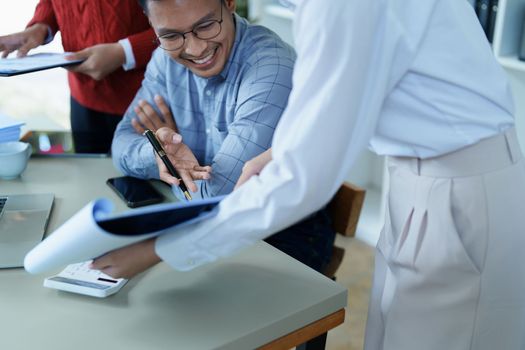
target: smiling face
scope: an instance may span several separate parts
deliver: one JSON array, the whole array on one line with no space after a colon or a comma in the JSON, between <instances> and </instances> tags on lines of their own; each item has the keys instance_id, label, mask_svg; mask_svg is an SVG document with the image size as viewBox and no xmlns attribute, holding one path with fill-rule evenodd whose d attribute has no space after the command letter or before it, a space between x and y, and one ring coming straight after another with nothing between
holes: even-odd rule
<instances>
[{"instance_id":1,"label":"smiling face","mask_svg":"<svg viewBox=\"0 0 525 350\"><path fill-rule=\"evenodd\" d=\"M227 0L223 2L219 0L149 0L148 4L148 15L150 22L158 37L170 38L174 32L185 33L185 39L183 46L173 51L166 51L172 58L192 71L196 75L207 78L217 75L222 71L228 60L235 38L235 27L232 15L235 9L235 0ZM221 31L217 36L210 39L199 39L192 33L186 33L197 28L205 32L207 23L211 20L221 21L221 8L222 6L222 16Z\"/></svg>"}]
</instances>

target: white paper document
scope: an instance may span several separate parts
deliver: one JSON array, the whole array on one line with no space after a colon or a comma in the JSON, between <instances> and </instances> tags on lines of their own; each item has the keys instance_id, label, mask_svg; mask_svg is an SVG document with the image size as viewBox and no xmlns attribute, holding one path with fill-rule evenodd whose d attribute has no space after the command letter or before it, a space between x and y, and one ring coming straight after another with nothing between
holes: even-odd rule
<instances>
[{"instance_id":1,"label":"white paper document","mask_svg":"<svg viewBox=\"0 0 525 350\"><path fill-rule=\"evenodd\" d=\"M0 76L9 76L28 73L47 69L77 64L82 62L84 60L67 60L66 57L70 53L37 53L39 54L30 55L20 58L8 58L0 59Z\"/></svg>"},{"instance_id":2,"label":"white paper document","mask_svg":"<svg viewBox=\"0 0 525 350\"><path fill-rule=\"evenodd\" d=\"M183 202L160 204L127 211L117 215L112 215L113 204L108 199L100 199L91 202L78 212L27 254L24 261L24 267L28 272L36 274L62 268L66 265L89 260L115 249L129 245L155 236L170 232L175 227L180 227L213 216L216 212L215 207L224 196Z\"/></svg>"}]
</instances>

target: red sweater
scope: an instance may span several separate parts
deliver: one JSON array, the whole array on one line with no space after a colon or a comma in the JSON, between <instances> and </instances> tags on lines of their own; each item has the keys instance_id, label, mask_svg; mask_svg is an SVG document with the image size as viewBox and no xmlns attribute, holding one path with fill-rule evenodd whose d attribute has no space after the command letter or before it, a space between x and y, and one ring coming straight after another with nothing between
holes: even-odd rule
<instances>
[{"instance_id":1,"label":"red sweater","mask_svg":"<svg viewBox=\"0 0 525 350\"><path fill-rule=\"evenodd\" d=\"M123 115L139 88L143 79L146 66L156 45L154 44L155 34L141 8L135 0L41 0L36 8L34 16L28 26L38 23L43 23L49 26L54 34L59 30L62 35L62 42L65 51L73 52L101 43L113 43L124 38L128 38L131 44L136 62L136 68L126 72L121 67L99 82L84 74L68 72L68 78L72 97L84 106L102 112Z\"/></svg>"}]
</instances>

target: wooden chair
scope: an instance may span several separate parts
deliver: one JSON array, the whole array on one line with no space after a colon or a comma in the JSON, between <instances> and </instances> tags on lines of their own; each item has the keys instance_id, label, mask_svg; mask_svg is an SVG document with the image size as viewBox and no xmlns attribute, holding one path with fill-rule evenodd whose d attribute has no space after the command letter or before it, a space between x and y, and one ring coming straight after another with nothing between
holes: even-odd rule
<instances>
[{"instance_id":1,"label":"wooden chair","mask_svg":"<svg viewBox=\"0 0 525 350\"><path fill-rule=\"evenodd\" d=\"M328 205L328 209L330 213L334 229L339 235L354 237L366 192L364 189L352 184L345 182L339 189ZM330 278L335 279L335 274L342 262L345 252L343 248L334 245L332 255L329 264L323 273Z\"/></svg>"}]
</instances>

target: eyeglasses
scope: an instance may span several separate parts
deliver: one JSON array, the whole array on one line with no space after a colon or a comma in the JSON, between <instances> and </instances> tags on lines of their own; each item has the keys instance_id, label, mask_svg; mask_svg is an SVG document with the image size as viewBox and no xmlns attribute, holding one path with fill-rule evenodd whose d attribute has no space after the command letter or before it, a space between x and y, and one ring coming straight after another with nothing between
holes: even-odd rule
<instances>
[{"instance_id":1,"label":"eyeglasses","mask_svg":"<svg viewBox=\"0 0 525 350\"><path fill-rule=\"evenodd\" d=\"M187 34L192 33L197 39L206 40L212 39L220 34L222 28L223 16L223 6L221 0L221 9L220 20L207 20L196 25L189 31L181 33L182 32L169 32L157 37L156 42L161 48L167 51L176 51L184 46Z\"/></svg>"}]
</instances>

